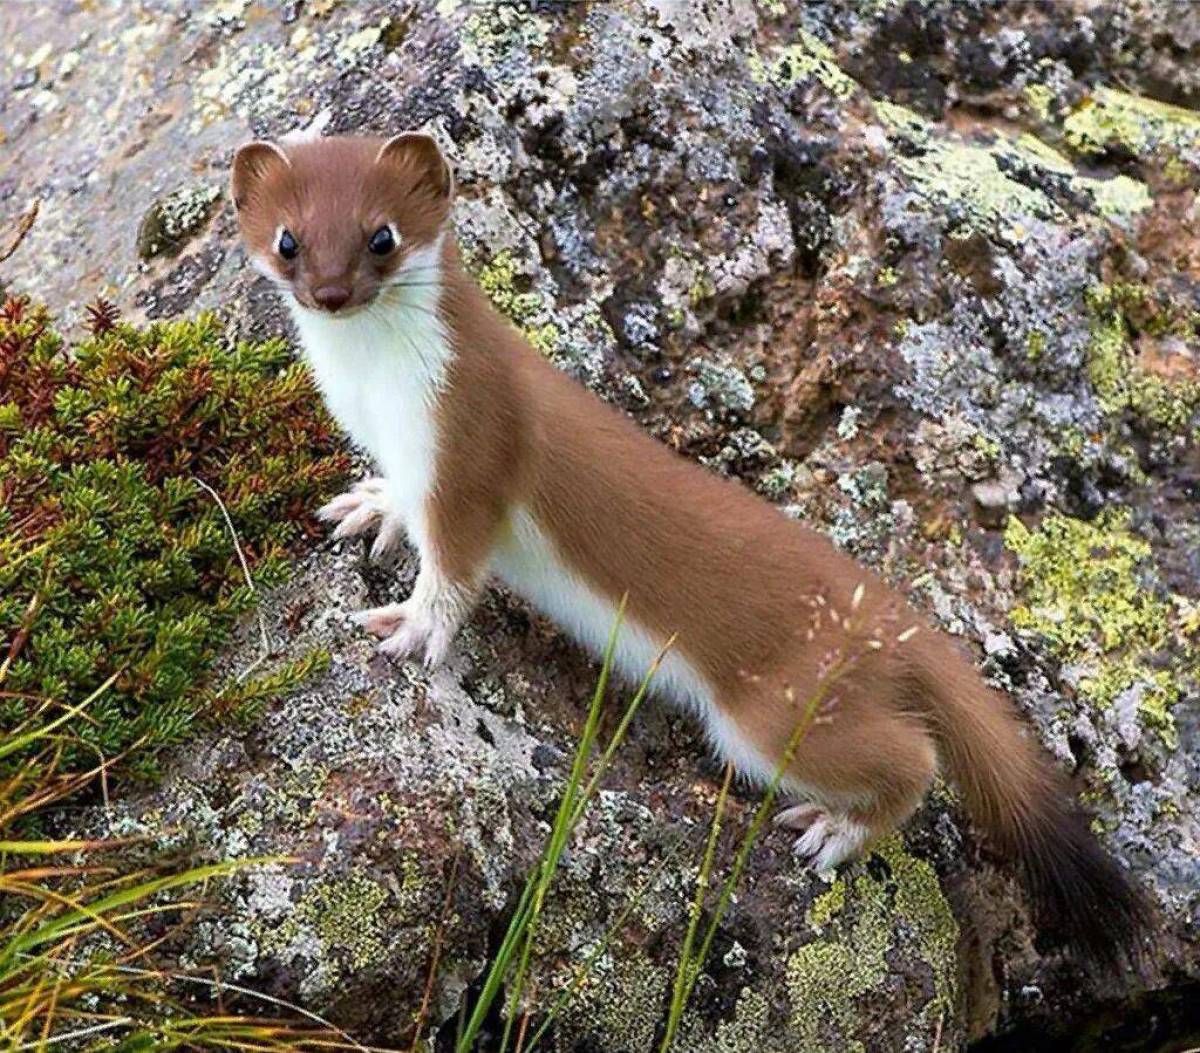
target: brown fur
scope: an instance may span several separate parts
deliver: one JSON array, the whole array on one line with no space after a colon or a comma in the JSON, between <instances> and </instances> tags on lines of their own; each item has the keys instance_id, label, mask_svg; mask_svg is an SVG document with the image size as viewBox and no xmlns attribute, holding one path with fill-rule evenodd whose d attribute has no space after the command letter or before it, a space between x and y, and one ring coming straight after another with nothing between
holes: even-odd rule
<instances>
[{"instance_id":1,"label":"brown fur","mask_svg":"<svg viewBox=\"0 0 1200 1053\"><path fill-rule=\"evenodd\" d=\"M679 651L711 687L715 703L741 735L773 766L781 760L807 699L824 685L830 690L826 705L794 756L787 777L863 829L868 843L903 822L919 804L941 760L961 787L971 816L1000 847L1024 861L1032 889L1095 954L1133 937L1141 917L1137 899L1119 871L1089 837L1038 747L1002 697L986 688L959 650L880 579L835 549L825 537L787 518L747 490L676 455L547 362L489 303L461 266L451 237L444 245L440 312L455 352L436 409L439 445L428 519L439 573L469 596L481 586L492 551L518 505L530 510L564 562L611 603L626 595L631 619L658 641L675 634ZM247 241L257 253L267 252L281 222L312 250L311 261L285 276L302 300L314 276L350 275L360 298L369 299L380 278L353 250L371 228L389 220L401 226L405 245L429 245L445 224L451 190L429 149L398 149L380 165L380 140L331 139L297 149L289 166L261 146L249 149L234 180ZM1075 861L1058 860L1055 839L1071 846ZM1096 924L1106 914L1113 932Z\"/></svg>"}]
</instances>

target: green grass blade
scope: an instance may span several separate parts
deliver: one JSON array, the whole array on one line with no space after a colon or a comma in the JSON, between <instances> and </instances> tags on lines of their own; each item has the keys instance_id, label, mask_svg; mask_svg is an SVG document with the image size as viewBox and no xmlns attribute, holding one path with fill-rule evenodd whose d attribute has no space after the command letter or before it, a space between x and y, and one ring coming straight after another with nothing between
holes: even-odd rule
<instances>
[{"instance_id":1,"label":"green grass blade","mask_svg":"<svg viewBox=\"0 0 1200 1053\"><path fill-rule=\"evenodd\" d=\"M690 990L689 982L693 971L693 948L714 864L716 848L734 771L732 764L726 764L725 774L705 847L687 927L674 982L667 1023L660 1049L664 1052L670 1048L678 1029Z\"/></svg>"},{"instance_id":2,"label":"green grass blade","mask_svg":"<svg viewBox=\"0 0 1200 1053\"><path fill-rule=\"evenodd\" d=\"M33 743L49 737L52 732L78 715L113 684L121 673L120 669L109 677L78 705L68 707L63 714L37 730L10 738L0 743L0 760Z\"/></svg>"},{"instance_id":3,"label":"green grass blade","mask_svg":"<svg viewBox=\"0 0 1200 1053\"><path fill-rule=\"evenodd\" d=\"M607 644L601 669L569 777L554 820L549 838L538 863L527 879L519 907L511 920L503 940L489 968L483 987L456 1045L457 1053L469 1053L505 978L518 944L524 936L532 919L535 899L561 855L564 827L574 811L575 796L599 722L599 715L614 660L617 635L624 610L623 599ZM515 986L515 997L519 997L520 987Z\"/></svg>"},{"instance_id":4,"label":"green grass blade","mask_svg":"<svg viewBox=\"0 0 1200 1053\"><path fill-rule=\"evenodd\" d=\"M215 877L224 876L250 866L282 862L281 857L263 857L249 860L238 860L209 865L147 881L125 889L121 889L100 898L82 908L69 910L29 931L13 936L0 951L0 975L4 974L15 959L39 946L60 938L84 922L168 890L202 882Z\"/></svg>"}]
</instances>

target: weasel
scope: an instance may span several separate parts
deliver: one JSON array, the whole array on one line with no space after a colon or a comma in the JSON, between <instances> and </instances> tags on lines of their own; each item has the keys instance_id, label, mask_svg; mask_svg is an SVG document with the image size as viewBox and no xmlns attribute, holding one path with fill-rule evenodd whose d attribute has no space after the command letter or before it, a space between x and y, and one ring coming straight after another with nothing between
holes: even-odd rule
<instances>
[{"instance_id":1,"label":"weasel","mask_svg":"<svg viewBox=\"0 0 1200 1053\"><path fill-rule=\"evenodd\" d=\"M290 309L307 359L332 413L380 469L319 511L342 538L375 531L374 555L408 536L420 556L419 576L407 601L361 612L358 619L392 657L420 656L430 666L440 662L484 585L493 574L595 652L604 646L623 595L628 605L614 660L623 672L638 679L672 636L654 688L699 717L717 753L750 779L765 783L782 767L808 700L821 691L824 705L783 771L781 789L794 800L777 821L798 831L796 850L824 870L855 856L911 816L941 764L958 785L972 819L999 849L1018 860L1041 917L1092 958L1115 961L1133 950L1143 919L1143 901L1119 866L1102 850L1060 778L1003 697L987 686L950 638L926 622L900 595L817 532L788 519L766 501L674 453L544 359L494 308L463 268L449 219L456 183L435 139L413 131L389 138L331 137L248 143L234 157L231 190L249 260L277 286Z\"/></svg>"}]
</instances>

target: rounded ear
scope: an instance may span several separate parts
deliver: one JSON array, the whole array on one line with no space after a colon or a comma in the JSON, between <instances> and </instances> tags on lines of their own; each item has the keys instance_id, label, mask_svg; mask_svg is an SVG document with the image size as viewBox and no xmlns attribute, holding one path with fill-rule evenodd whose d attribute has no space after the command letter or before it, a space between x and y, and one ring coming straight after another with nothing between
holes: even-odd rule
<instances>
[{"instance_id":1,"label":"rounded ear","mask_svg":"<svg viewBox=\"0 0 1200 1053\"><path fill-rule=\"evenodd\" d=\"M453 195L455 187L453 172L434 138L423 132L404 132L392 137L382 145L376 157L376 163L396 162L416 172L420 183L428 187L438 199L448 201Z\"/></svg>"},{"instance_id":2,"label":"rounded ear","mask_svg":"<svg viewBox=\"0 0 1200 1053\"><path fill-rule=\"evenodd\" d=\"M282 167L290 167L291 163L284 151L275 143L267 141L254 141L240 146L234 158L231 175L231 195L235 208L241 209L248 197L269 173Z\"/></svg>"}]
</instances>

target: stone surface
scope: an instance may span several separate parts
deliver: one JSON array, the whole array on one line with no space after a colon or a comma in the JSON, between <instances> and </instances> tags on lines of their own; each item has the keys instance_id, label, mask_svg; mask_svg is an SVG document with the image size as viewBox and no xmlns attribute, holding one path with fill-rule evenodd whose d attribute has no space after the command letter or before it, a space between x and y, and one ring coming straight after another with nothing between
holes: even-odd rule
<instances>
[{"instance_id":1,"label":"stone surface","mask_svg":"<svg viewBox=\"0 0 1200 1053\"><path fill-rule=\"evenodd\" d=\"M688 456L740 478L886 574L978 649L985 674L1010 693L1097 812L1102 837L1151 891L1161 915L1141 976L1091 978L1032 937L1016 887L979 846L944 791L896 838L831 880L804 871L774 831L760 845L699 986L679 1046L691 1050L948 1050L995 1030L1014 1032L1016 1048L1123 1022L1125 1049L1159 1049L1150 1019L1171 1020L1200 979L1200 726L1195 699L1200 570L1196 296L1200 269L1200 114L1200 16L1192 3L823 2L626 0L606 5L298 2L34 3L0 5L0 244L33 200L41 210L0 277L72 318L97 292L148 318L215 306L243 334L270 335L285 324L269 290L245 265L226 200L211 198L241 140L284 133L329 107L335 131L427 127L444 143L461 179L455 221L481 283L540 349ZM446 882L459 875L429 1019L445 1022L477 975L545 832L596 670L516 601L492 594L447 666L431 677L385 664L344 617L368 598L403 594L405 577L367 569L359 550L324 547L266 607L277 648L329 647L331 672L246 731L231 728L181 755L160 790L122 803L116 829L172 829L199 854L226 859L284 852L302 859L231 881L183 954L326 1015L365 1038L402 1044L421 995ZM660 1022L718 776L687 720L655 708L644 713L569 857L539 950L538 989L545 1000L620 916L622 925L554 1035L560 1049L649 1050ZM229 674L257 657L254 631L223 660ZM745 829L754 796L739 797L726 836Z\"/></svg>"}]
</instances>

